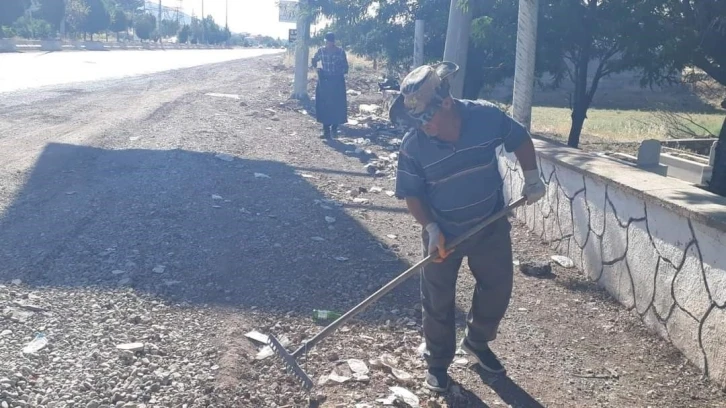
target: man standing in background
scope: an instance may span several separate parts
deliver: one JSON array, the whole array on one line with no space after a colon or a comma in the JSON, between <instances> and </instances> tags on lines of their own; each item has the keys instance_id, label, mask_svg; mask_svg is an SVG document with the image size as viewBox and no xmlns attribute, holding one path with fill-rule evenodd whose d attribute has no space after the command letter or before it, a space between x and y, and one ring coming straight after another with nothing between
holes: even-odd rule
<instances>
[{"instance_id":1,"label":"man standing in background","mask_svg":"<svg viewBox=\"0 0 726 408\"><path fill-rule=\"evenodd\" d=\"M318 62L322 62L322 68L318 68L318 81L316 89L316 117L318 122L323 124L323 138L330 138L336 134L338 126L347 122L347 105L346 88L344 75L348 73L349 68L346 54L344 50L336 45L334 33L330 32L325 35L326 45L318 50L312 59L312 67L317 68Z\"/></svg>"}]
</instances>

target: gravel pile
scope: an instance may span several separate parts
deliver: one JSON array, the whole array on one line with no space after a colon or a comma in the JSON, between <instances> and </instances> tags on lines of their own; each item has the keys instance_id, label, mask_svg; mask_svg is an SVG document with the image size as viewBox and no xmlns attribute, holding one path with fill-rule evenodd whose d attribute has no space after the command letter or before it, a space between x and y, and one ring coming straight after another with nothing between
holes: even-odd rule
<instances>
[{"instance_id":1,"label":"gravel pile","mask_svg":"<svg viewBox=\"0 0 726 408\"><path fill-rule=\"evenodd\" d=\"M180 406L203 403L215 389L217 350L203 333L214 333L214 322L198 311L141 297L131 289L108 290L48 288L28 288L16 280L16 284L0 285L0 355L4 357L0 369L0 400L3 407L44 407L49 408L72 407L117 407Z\"/></svg>"}]
</instances>

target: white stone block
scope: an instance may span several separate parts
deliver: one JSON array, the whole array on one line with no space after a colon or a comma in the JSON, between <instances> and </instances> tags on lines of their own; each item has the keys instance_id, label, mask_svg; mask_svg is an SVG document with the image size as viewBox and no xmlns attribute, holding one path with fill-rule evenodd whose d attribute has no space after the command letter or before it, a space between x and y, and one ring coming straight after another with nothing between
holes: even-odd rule
<instances>
[{"instance_id":1,"label":"white stone block","mask_svg":"<svg viewBox=\"0 0 726 408\"><path fill-rule=\"evenodd\" d=\"M726 330L726 311L718 308L713 308L704 321L702 328L701 339L703 347L708 363L709 375L717 380L721 387L726 387L726 341L724 341L724 330Z\"/></svg>"},{"instance_id":2,"label":"white stone block","mask_svg":"<svg viewBox=\"0 0 726 408\"><path fill-rule=\"evenodd\" d=\"M583 192L576 195L572 202L574 235L575 240L580 248L584 247L589 229L589 214L586 201L585 193Z\"/></svg>"},{"instance_id":3,"label":"white stone block","mask_svg":"<svg viewBox=\"0 0 726 408\"><path fill-rule=\"evenodd\" d=\"M601 240L593 231L590 231L588 238L582 253L582 268L584 273L592 280L596 281L599 279L603 269L602 257Z\"/></svg>"},{"instance_id":4,"label":"white stone block","mask_svg":"<svg viewBox=\"0 0 726 408\"><path fill-rule=\"evenodd\" d=\"M560 230L563 236L570 236L574 234L574 230L572 212L570 200L566 197L562 189L558 187L557 192L558 196L557 203L558 204L557 215L559 223Z\"/></svg>"},{"instance_id":5,"label":"white stone block","mask_svg":"<svg viewBox=\"0 0 726 408\"><path fill-rule=\"evenodd\" d=\"M697 319L701 320L712 303L707 291L703 275L702 265L699 256L696 245L692 245L689 249L685 260L676 275L673 284L673 292L677 304L687 311Z\"/></svg>"},{"instance_id":6,"label":"white stone block","mask_svg":"<svg viewBox=\"0 0 726 408\"><path fill-rule=\"evenodd\" d=\"M648 202L647 207L648 227L655 246L661 256L667 259L676 266L679 266L687 246L693 239L693 235L686 219L658 205Z\"/></svg>"},{"instance_id":7,"label":"white stone block","mask_svg":"<svg viewBox=\"0 0 726 408\"><path fill-rule=\"evenodd\" d=\"M607 195L608 199L612 204L616 211L617 217L621 224L626 224L631 219L645 219L645 205L643 201L631 195L629 195L616 187L611 186L608 188Z\"/></svg>"},{"instance_id":8,"label":"white stone block","mask_svg":"<svg viewBox=\"0 0 726 408\"><path fill-rule=\"evenodd\" d=\"M657 269L659 256L652 244L646 228L646 221L632 222L628 229L628 248L626 257L633 282L636 309L641 316L652 304L655 291L655 277Z\"/></svg>"},{"instance_id":9,"label":"white stone block","mask_svg":"<svg viewBox=\"0 0 726 408\"><path fill-rule=\"evenodd\" d=\"M706 282L714 301L720 307L726 307L726 250L726 239L725 234L709 227L693 222L693 226L695 237L698 243L701 254ZM726 327L724 331L726 334Z\"/></svg>"},{"instance_id":10,"label":"white stone block","mask_svg":"<svg viewBox=\"0 0 726 408\"><path fill-rule=\"evenodd\" d=\"M580 190L584 189L584 180L582 175L572 170L566 168L562 166L558 166L556 174L558 181L566 195L571 198Z\"/></svg>"},{"instance_id":11,"label":"white stone block","mask_svg":"<svg viewBox=\"0 0 726 408\"><path fill-rule=\"evenodd\" d=\"M585 179L587 203L589 209L590 219L589 218L590 227L596 234L602 236L604 232L604 217L605 201L606 185L600 181L589 178Z\"/></svg>"},{"instance_id":12,"label":"white stone block","mask_svg":"<svg viewBox=\"0 0 726 408\"><path fill-rule=\"evenodd\" d=\"M659 263L655 281L655 290L653 304L654 309L661 319L666 319L669 315L674 305L675 301L672 294L672 290L673 281L677 271L675 267L663 259L661 259Z\"/></svg>"},{"instance_id":13,"label":"white stone block","mask_svg":"<svg viewBox=\"0 0 726 408\"><path fill-rule=\"evenodd\" d=\"M654 308L649 308L642 317L644 323L648 328L667 341L670 341L667 329L664 323L661 322L656 314L653 309Z\"/></svg>"},{"instance_id":14,"label":"white stone block","mask_svg":"<svg viewBox=\"0 0 726 408\"><path fill-rule=\"evenodd\" d=\"M581 270L583 269L582 260L582 250L575 240L573 236L568 241L568 251L565 255L572 259L576 267Z\"/></svg>"},{"instance_id":15,"label":"white stone block","mask_svg":"<svg viewBox=\"0 0 726 408\"><path fill-rule=\"evenodd\" d=\"M622 260L610 265L604 265L601 277L599 283L616 299L623 305L628 308L634 307L634 298L632 281L628 269L626 260Z\"/></svg>"},{"instance_id":16,"label":"white stone block","mask_svg":"<svg viewBox=\"0 0 726 408\"><path fill-rule=\"evenodd\" d=\"M674 345L692 362L701 369L705 368L704 358L699 343L698 332L699 334L699 322L683 311L680 308L676 307L667 322L666 326L668 330L669 337Z\"/></svg>"},{"instance_id":17,"label":"white stone block","mask_svg":"<svg viewBox=\"0 0 726 408\"><path fill-rule=\"evenodd\" d=\"M611 263L617 259L621 259L626 255L628 243L627 242L627 224L621 224L616 215L611 205L608 205L605 212L605 225L603 237L603 249L602 258L604 262Z\"/></svg>"}]
</instances>

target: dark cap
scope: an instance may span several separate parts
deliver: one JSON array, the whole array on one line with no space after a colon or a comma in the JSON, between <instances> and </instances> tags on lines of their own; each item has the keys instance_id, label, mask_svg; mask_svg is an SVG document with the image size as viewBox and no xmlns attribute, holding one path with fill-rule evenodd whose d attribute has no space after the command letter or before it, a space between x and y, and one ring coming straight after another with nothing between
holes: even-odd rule
<instances>
[{"instance_id":1,"label":"dark cap","mask_svg":"<svg viewBox=\"0 0 726 408\"><path fill-rule=\"evenodd\" d=\"M326 41L329 41L334 42L335 40L335 34L332 32L327 32L324 37Z\"/></svg>"}]
</instances>

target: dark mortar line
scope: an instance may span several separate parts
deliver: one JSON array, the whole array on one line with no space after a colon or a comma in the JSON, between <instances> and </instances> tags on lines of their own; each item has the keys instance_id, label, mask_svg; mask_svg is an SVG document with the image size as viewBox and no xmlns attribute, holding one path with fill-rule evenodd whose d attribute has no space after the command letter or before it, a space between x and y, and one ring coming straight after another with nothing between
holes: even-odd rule
<instances>
[{"instance_id":1,"label":"dark mortar line","mask_svg":"<svg viewBox=\"0 0 726 408\"><path fill-rule=\"evenodd\" d=\"M677 298L672 293L675 305L685 313L687 314L696 321L699 322L701 321L697 318L687 310L681 305L679 303Z\"/></svg>"},{"instance_id":2,"label":"dark mortar line","mask_svg":"<svg viewBox=\"0 0 726 408\"><path fill-rule=\"evenodd\" d=\"M605 189L603 205L602 210L603 208L602 219L603 230L602 234L598 234L595 230L591 228L592 232L599 238L600 238L601 240L604 235L605 231L605 206L606 204L605 199L607 196L608 189L609 185L605 183ZM590 206L589 201L586 201L586 205L588 209L589 215L589 220L590 225L593 225L592 221L593 217L592 212L590 209Z\"/></svg>"},{"instance_id":3,"label":"dark mortar line","mask_svg":"<svg viewBox=\"0 0 726 408\"><path fill-rule=\"evenodd\" d=\"M627 228L628 226L628 222L626 222L624 226L620 221L617 211L609 196L609 194L607 190L606 189L606 194L605 198L606 202L606 206L608 206L609 205L615 218L618 225L622 227L623 228ZM605 208L605 213L607 213L607 208Z\"/></svg>"},{"instance_id":4,"label":"dark mortar line","mask_svg":"<svg viewBox=\"0 0 726 408\"><path fill-rule=\"evenodd\" d=\"M582 250L584 249L588 242L590 234L591 229L590 224L590 215L589 208L587 204L587 193L586 188L583 188L584 196L584 200L585 208L587 212L587 228L586 237L581 247L576 238L574 238L576 245ZM574 215L574 209L573 212L573 233L574 231L574 222L575 224ZM583 177L583 185L584 183L584 175Z\"/></svg>"},{"instance_id":5,"label":"dark mortar line","mask_svg":"<svg viewBox=\"0 0 726 408\"><path fill-rule=\"evenodd\" d=\"M670 264L672 266L666 259L659 255L658 254L658 258L656 266L656 271L654 276L654 280L653 303L655 298L655 293L657 289L657 279L659 275L660 271L661 262ZM669 282L669 287L671 287L672 289L673 281L672 279L670 283ZM659 318L660 316L657 310L655 310L655 313ZM670 310L669 312L665 319L667 319L670 314ZM672 294L671 295L675 303L675 300Z\"/></svg>"},{"instance_id":6,"label":"dark mortar line","mask_svg":"<svg viewBox=\"0 0 726 408\"><path fill-rule=\"evenodd\" d=\"M666 317L665 318L666 323L669 321L672 316L674 311L678 306L676 305L675 298L674 299L672 293L671 295L673 300L673 304L670 307Z\"/></svg>"},{"instance_id":7,"label":"dark mortar line","mask_svg":"<svg viewBox=\"0 0 726 408\"><path fill-rule=\"evenodd\" d=\"M649 241L651 245L654 249L658 255L659 257L664 259L668 262L675 266L672 262L665 257L663 255L655 244L654 239L650 230L649 221L647 216L648 214L647 204L644 200L644 206L646 226L646 231L648 235Z\"/></svg>"},{"instance_id":8,"label":"dark mortar line","mask_svg":"<svg viewBox=\"0 0 726 408\"><path fill-rule=\"evenodd\" d=\"M679 308L684 309L678 304L678 300L675 294L675 282L677 278L680 273L686 258L691 246L695 244L695 238L687 245L683 253L683 259L678 267L672 264L676 269L676 273L675 273L671 282L670 289L671 295L674 301L674 304L678 306Z\"/></svg>"},{"instance_id":9,"label":"dark mortar line","mask_svg":"<svg viewBox=\"0 0 726 408\"><path fill-rule=\"evenodd\" d=\"M709 363L708 358L703 345L703 327L705 322L716 305L712 300L710 307L704 315L703 319L699 322L698 337L699 348L703 356L704 366L703 372L706 377L709 377Z\"/></svg>"},{"instance_id":10,"label":"dark mortar line","mask_svg":"<svg viewBox=\"0 0 726 408\"><path fill-rule=\"evenodd\" d=\"M559 211L560 207L560 185L557 173L556 174L556 170L554 173L554 177L556 181L556 185L555 187L556 191L555 195L557 203L556 208L557 206L556 216L557 220L557 224L560 234L560 236L564 236L566 235L563 231L560 215Z\"/></svg>"},{"instance_id":11,"label":"dark mortar line","mask_svg":"<svg viewBox=\"0 0 726 408\"><path fill-rule=\"evenodd\" d=\"M636 306L637 302L637 298L631 271L630 272L630 267L626 257L624 261L626 266L626 270L629 278L631 288L631 292L633 297L633 306L629 308L628 307L628 311L633 311L631 310L636 309L636 314L637 312Z\"/></svg>"},{"instance_id":12,"label":"dark mortar line","mask_svg":"<svg viewBox=\"0 0 726 408\"><path fill-rule=\"evenodd\" d=\"M703 263L703 259L701 250L696 237L695 231L692 224L690 217L688 220L688 225L694 239L699 261L700 268L702 277L707 293L709 297L709 301L713 303L714 301L708 282L705 272L705 269Z\"/></svg>"},{"instance_id":13,"label":"dark mortar line","mask_svg":"<svg viewBox=\"0 0 726 408\"><path fill-rule=\"evenodd\" d=\"M653 308L654 300L655 298L656 284L659 268L661 258L662 259L659 255L657 262L656 260L655 272L653 277L652 288L652 292L650 300L648 302L648 306L645 310L645 311L641 316L641 317L645 315L649 309ZM653 314L657 316L659 314L654 309ZM636 298L636 303L637 301L637 296Z\"/></svg>"}]
</instances>

